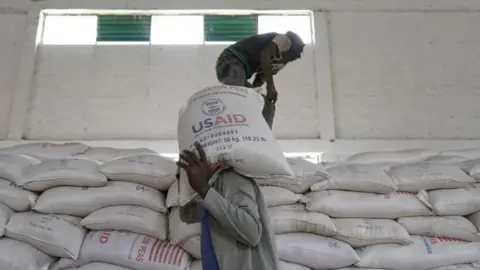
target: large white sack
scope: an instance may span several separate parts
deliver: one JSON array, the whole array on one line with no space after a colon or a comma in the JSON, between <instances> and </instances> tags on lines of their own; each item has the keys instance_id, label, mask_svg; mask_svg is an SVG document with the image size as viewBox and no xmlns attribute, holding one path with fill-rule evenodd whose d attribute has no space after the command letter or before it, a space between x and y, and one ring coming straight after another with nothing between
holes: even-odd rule
<instances>
[{"instance_id":1,"label":"large white sack","mask_svg":"<svg viewBox=\"0 0 480 270\"><path fill-rule=\"evenodd\" d=\"M15 183L20 180L23 176L24 170L30 166L37 164L41 162L39 159L30 156L19 154L0 154L0 178L8 180Z\"/></svg>"},{"instance_id":2,"label":"large white sack","mask_svg":"<svg viewBox=\"0 0 480 270\"><path fill-rule=\"evenodd\" d=\"M451 150L441 151L440 155L450 155L464 157L469 159L473 159L480 158L480 148L468 148L470 149Z\"/></svg>"},{"instance_id":3,"label":"large white sack","mask_svg":"<svg viewBox=\"0 0 480 270\"><path fill-rule=\"evenodd\" d=\"M99 209L90 214L81 221L81 225L91 230L120 230L129 231L157 238L161 240L166 240L168 236L168 217L164 214L157 212L145 207L128 205L122 205L118 206L112 206Z\"/></svg>"},{"instance_id":4,"label":"large white sack","mask_svg":"<svg viewBox=\"0 0 480 270\"><path fill-rule=\"evenodd\" d=\"M325 237L313 234L303 233L294 233L290 234L275 235L279 258L282 260L289 262L306 266L316 270L323 269L333 269L348 266L357 263L359 259L356 253L351 246L341 241L329 237Z\"/></svg>"},{"instance_id":5,"label":"large white sack","mask_svg":"<svg viewBox=\"0 0 480 270\"><path fill-rule=\"evenodd\" d=\"M179 200L179 196L178 187L179 183L180 182L176 181L172 183L167 192L166 201L166 207L169 208L173 207L177 207L180 205Z\"/></svg>"},{"instance_id":6,"label":"large white sack","mask_svg":"<svg viewBox=\"0 0 480 270\"><path fill-rule=\"evenodd\" d=\"M179 245L193 257L197 259L201 259L201 242L200 244L201 239L200 235L197 235L186 240Z\"/></svg>"},{"instance_id":7,"label":"large white sack","mask_svg":"<svg viewBox=\"0 0 480 270\"><path fill-rule=\"evenodd\" d=\"M411 164L395 166L390 168L387 173L394 181L399 191L417 192L421 190L444 189L471 187L475 181L475 180L462 171L459 166L444 164L428 164L425 163L421 164Z\"/></svg>"},{"instance_id":8,"label":"large white sack","mask_svg":"<svg viewBox=\"0 0 480 270\"><path fill-rule=\"evenodd\" d=\"M18 186L14 183L0 178L0 202L6 205L13 210L19 212L26 211L32 208L36 201L39 196L34 193L24 189Z\"/></svg>"},{"instance_id":9,"label":"large white sack","mask_svg":"<svg viewBox=\"0 0 480 270\"><path fill-rule=\"evenodd\" d=\"M441 217L438 216L434 217L406 217L398 219L399 224L403 226L411 235L419 235L443 237L452 238L469 241L480 241L480 234L474 224L464 217L460 216L445 216Z\"/></svg>"},{"instance_id":10,"label":"large white sack","mask_svg":"<svg viewBox=\"0 0 480 270\"><path fill-rule=\"evenodd\" d=\"M189 268L189 270L203 270L202 263L202 261L200 260L193 260L190 265Z\"/></svg>"},{"instance_id":11,"label":"large white sack","mask_svg":"<svg viewBox=\"0 0 480 270\"><path fill-rule=\"evenodd\" d=\"M114 159L126 156L137 154L156 153L156 152L150 149L142 148L125 149L121 148L103 147L92 147L81 154L77 155L77 157L90 159L100 161L98 162L104 163L108 162Z\"/></svg>"},{"instance_id":12,"label":"large white sack","mask_svg":"<svg viewBox=\"0 0 480 270\"><path fill-rule=\"evenodd\" d=\"M426 159L424 162L429 163L451 164L456 164L467 161L469 159L468 158L460 156L454 155L444 155L440 154Z\"/></svg>"},{"instance_id":13,"label":"large white sack","mask_svg":"<svg viewBox=\"0 0 480 270\"><path fill-rule=\"evenodd\" d=\"M107 185L102 187L58 187L50 189L42 193L35 204L34 209L39 212L44 213L66 214L76 216L85 217L94 211L105 207L119 205L133 205L146 207L162 213L166 213L165 200L164 195L159 191L143 185L129 182L117 181L109 181Z\"/></svg>"},{"instance_id":14,"label":"large white sack","mask_svg":"<svg viewBox=\"0 0 480 270\"><path fill-rule=\"evenodd\" d=\"M5 205L0 203L0 237L4 235L5 229L6 226L11 216L14 212L14 211Z\"/></svg>"},{"instance_id":15,"label":"large white sack","mask_svg":"<svg viewBox=\"0 0 480 270\"><path fill-rule=\"evenodd\" d=\"M479 232L480 230L480 211L478 212L477 212L468 216L468 218L476 227Z\"/></svg>"},{"instance_id":16,"label":"large white sack","mask_svg":"<svg viewBox=\"0 0 480 270\"><path fill-rule=\"evenodd\" d=\"M349 244L353 247L359 247L376 244L394 243L406 245L413 243L413 241L407 231L403 227L393 220L385 219L373 219L351 218L345 218L341 219L332 219L337 229L338 235L334 236L334 238L341 240Z\"/></svg>"},{"instance_id":17,"label":"large white sack","mask_svg":"<svg viewBox=\"0 0 480 270\"><path fill-rule=\"evenodd\" d=\"M381 162L390 163L400 163L415 162L422 161L438 154L438 151L419 149L405 149L407 150L391 151L369 152L358 153L347 158L347 162L352 162L365 164L374 163L383 163Z\"/></svg>"},{"instance_id":18,"label":"large white sack","mask_svg":"<svg viewBox=\"0 0 480 270\"><path fill-rule=\"evenodd\" d=\"M451 189L439 190L435 190L428 192L427 199L431 205L434 211L437 215L448 216L462 216L471 214L475 212L480 211L480 185L476 184L478 185L474 188Z\"/></svg>"},{"instance_id":19,"label":"large white sack","mask_svg":"<svg viewBox=\"0 0 480 270\"><path fill-rule=\"evenodd\" d=\"M81 218L64 215L40 214L29 212L25 212L12 215L5 229L5 236L30 244L45 253L53 256L77 259L86 231L80 224Z\"/></svg>"},{"instance_id":20,"label":"large white sack","mask_svg":"<svg viewBox=\"0 0 480 270\"><path fill-rule=\"evenodd\" d=\"M279 261L279 270L310 270L310 268L304 266L299 264L296 264L280 260Z\"/></svg>"},{"instance_id":21,"label":"large white sack","mask_svg":"<svg viewBox=\"0 0 480 270\"><path fill-rule=\"evenodd\" d=\"M478 260L480 253L480 243L473 243L447 238L442 238L422 236L411 236L415 243L410 245L386 244L373 245L361 248L357 250L360 260L356 265L362 268L366 267L377 268L384 268L396 270L425 270L443 266L464 263L470 263Z\"/></svg>"},{"instance_id":22,"label":"large white sack","mask_svg":"<svg viewBox=\"0 0 480 270\"><path fill-rule=\"evenodd\" d=\"M71 268L67 270L134 270L132 269L123 267L110 264L97 262L93 262L76 268Z\"/></svg>"},{"instance_id":23,"label":"large white sack","mask_svg":"<svg viewBox=\"0 0 480 270\"><path fill-rule=\"evenodd\" d=\"M319 182L311 186L311 191L334 190L342 190L388 194L396 191L396 187L393 181L385 172L381 166L375 165L346 164L339 165L327 168L327 172L330 176L330 179Z\"/></svg>"},{"instance_id":24,"label":"large white sack","mask_svg":"<svg viewBox=\"0 0 480 270\"><path fill-rule=\"evenodd\" d=\"M480 159L476 159L476 164L471 166L467 172L468 172L468 174L478 182L480 182Z\"/></svg>"},{"instance_id":25,"label":"large white sack","mask_svg":"<svg viewBox=\"0 0 480 270\"><path fill-rule=\"evenodd\" d=\"M83 153L89 148L87 145L79 143L72 142L72 143L55 144L49 143L33 143L21 144L6 148L1 148L0 151L1 154L23 154L43 159L53 159L60 158L69 157Z\"/></svg>"},{"instance_id":26,"label":"large white sack","mask_svg":"<svg viewBox=\"0 0 480 270\"><path fill-rule=\"evenodd\" d=\"M36 191L43 191L47 189L59 186L69 186L92 187L104 186L107 182L107 178L102 173L98 171L99 163L95 161L91 160L76 158L65 158L59 159L44 160L42 163L30 166L24 171L24 175L21 180L17 181L17 184L29 190Z\"/></svg>"},{"instance_id":27,"label":"large white sack","mask_svg":"<svg viewBox=\"0 0 480 270\"><path fill-rule=\"evenodd\" d=\"M167 190L172 183L176 180L177 167L175 161L157 154L137 154L118 158L104 164L99 169L108 179L116 181L127 181L141 184L155 188L159 190Z\"/></svg>"},{"instance_id":28,"label":"large white sack","mask_svg":"<svg viewBox=\"0 0 480 270\"><path fill-rule=\"evenodd\" d=\"M201 143L211 163L223 160L241 174L255 178L276 178L281 175L293 178L293 173L284 155L271 130L262 115L263 103L263 98L253 90L243 87L221 85L206 88L192 95L179 113L178 130L178 141L180 150L191 149L196 140ZM293 180L288 178L289 182Z\"/></svg>"},{"instance_id":29,"label":"large white sack","mask_svg":"<svg viewBox=\"0 0 480 270\"><path fill-rule=\"evenodd\" d=\"M430 270L476 270L480 269L480 263L476 262L472 263L464 264L460 264L445 266L441 267L432 269Z\"/></svg>"},{"instance_id":30,"label":"large white sack","mask_svg":"<svg viewBox=\"0 0 480 270\"><path fill-rule=\"evenodd\" d=\"M147 236L130 232L122 231L90 231L85 237L78 260L64 259L59 260L55 265L54 270L62 270L80 266L93 262L102 262L121 266L137 270L187 270L190 262L190 256L183 249L176 245Z\"/></svg>"},{"instance_id":31,"label":"large white sack","mask_svg":"<svg viewBox=\"0 0 480 270\"><path fill-rule=\"evenodd\" d=\"M171 209L169 216L169 220L170 240L171 243L178 244L192 237L200 234L201 230L200 223L188 224L180 220L180 212L178 206Z\"/></svg>"},{"instance_id":32,"label":"large white sack","mask_svg":"<svg viewBox=\"0 0 480 270\"><path fill-rule=\"evenodd\" d=\"M326 236L332 236L338 234L335 226L331 219L326 215L321 213L292 210L294 211L284 210L281 205L280 207L273 207L268 209L269 217L275 234L281 234L299 232L311 233Z\"/></svg>"},{"instance_id":33,"label":"large white sack","mask_svg":"<svg viewBox=\"0 0 480 270\"><path fill-rule=\"evenodd\" d=\"M261 186L260 189L263 195L267 207L271 207L283 205L294 204L297 202L305 202L309 199L303 195L294 193L288 189L279 187L271 186Z\"/></svg>"},{"instance_id":34,"label":"large white sack","mask_svg":"<svg viewBox=\"0 0 480 270\"><path fill-rule=\"evenodd\" d=\"M433 215L429 208L424 205L413 193L399 192L388 194L379 194L344 191L321 191L319 192L313 192L309 194L309 200L307 203L307 210L326 214L332 217L343 218L377 218L394 219L399 217L412 216L424 216Z\"/></svg>"},{"instance_id":35,"label":"large white sack","mask_svg":"<svg viewBox=\"0 0 480 270\"><path fill-rule=\"evenodd\" d=\"M303 193L309 190L311 186L317 183L325 180L329 178L328 174L327 174L323 165L319 164L315 164L304 159L300 158L286 158L295 176L293 180L288 177L269 178L261 179L255 179L260 185L275 186L283 187L288 189L296 193Z\"/></svg>"},{"instance_id":36,"label":"large white sack","mask_svg":"<svg viewBox=\"0 0 480 270\"><path fill-rule=\"evenodd\" d=\"M54 259L42 252L28 244L13 239L5 238L0 238L0 269L5 270L47 270L49 266L53 261Z\"/></svg>"}]
</instances>

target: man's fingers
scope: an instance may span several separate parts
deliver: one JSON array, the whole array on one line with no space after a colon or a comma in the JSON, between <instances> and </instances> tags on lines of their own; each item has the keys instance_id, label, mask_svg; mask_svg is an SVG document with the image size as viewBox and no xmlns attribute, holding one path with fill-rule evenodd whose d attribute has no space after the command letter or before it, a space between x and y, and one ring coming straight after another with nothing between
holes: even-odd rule
<instances>
[{"instance_id":1,"label":"man's fingers","mask_svg":"<svg viewBox=\"0 0 480 270\"><path fill-rule=\"evenodd\" d=\"M199 142L195 142L195 146L199 154L200 158L200 160L203 164L208 165L208 160L206 156L206 154L201 145Z\"/></svg>"},{"instance_id":2,"label":"man's fingers","mask_svg":"<svg viewBox=\"0 0 480 270\"><path fill-rule=\"evenodd\" d=\"M195 164L194 160L192 160L192 158L186 153L185 152L187 151L182 152L184 153L180 153L180 160L185 163L188 165L186 166L191 166Z\"/></svg>"},{"instance_id":3,"label":"man's fingers","mask_svg":"<svg viewBox=\"0 0 480 270\"><path fill-rule=\"evenodd\" d=\"M201 165L201 162L197 155L191 151L186 150L182 153L187 156L188 156L190 164L193 165Z\"/></svg>"}]
</instances>

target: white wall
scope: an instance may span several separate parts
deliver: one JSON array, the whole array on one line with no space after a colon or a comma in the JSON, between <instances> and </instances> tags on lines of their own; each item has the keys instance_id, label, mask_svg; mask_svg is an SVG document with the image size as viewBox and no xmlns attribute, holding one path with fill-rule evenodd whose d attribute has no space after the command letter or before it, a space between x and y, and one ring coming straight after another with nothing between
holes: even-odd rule
<instances>
[{"instance_id":1,"label":"white wall","mask_svg":"<svg viewBox=\"0 0 480 270\"><path fill-rule=\"evenodd\" d=\"M285 139L355 139L480 139L480 110L477 105L480 101L480 27L480 3L476 1L419 0L415 1L372 0L300 1L293 6L291 1L195 1L188 5L174 1L162 4L150 0L96 1L45 1L32 4L1 0L0 4L11 8L0 16L0 138L16 138L19 134L29 139L175 139L178 106L194 91L216 81L213 70L215 59L222 47L214 46L153 46L41 46L31 62L25 55L30 47L22 43L28 30L26 12L34 13L42 8L202 8L323 9L314 13L316 44L307 48L303 58L289 66L278 76L277 85L280 95L275 131L278 138ZM10 101L15 94L16 104Z\"/></svg>"}]
</instances>

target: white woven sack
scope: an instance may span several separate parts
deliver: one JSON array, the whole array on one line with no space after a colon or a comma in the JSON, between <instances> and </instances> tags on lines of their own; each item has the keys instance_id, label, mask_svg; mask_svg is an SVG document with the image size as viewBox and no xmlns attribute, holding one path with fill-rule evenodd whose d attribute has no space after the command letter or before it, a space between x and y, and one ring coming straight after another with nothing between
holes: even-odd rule
<instances>
[{"instance_id":1,"label":"white woven sack","mask_svg":"<svg viewBox=\"0 0 480 270\"><path fill-rule=\"evenodd\" d=\"M337 231L335 226L331 219L326 215L320 213L301 211L291 211L279 209L275 209L276 207L268 208L269 217L275 234L281 234L299 232L311 233L326 236L331 236L336 235Z\"/></svg>"},{"instance_id":2,"label":"white woven sack","mask_svg":"<svg viewBox=\"0 0 480 270\"><path fill-rule=\"evenodd\" d=\"M388 163L402 163L415 162L422 161L433 156L438 155L438 151L418 149L405 149L407 150L393 151L367 152L359 153L351 156L347 158L347 162L352 162L364 164L381 163L383 162Z\"/></svg>"},{"instance_id":3,"label":"white woven sack","mask_svg":"<svg viewBox=\"0 0 480 270\"><path fill-rule=\"evenodd\" d=\"M69 157L83 153L89 148L87 145L73 142L73 143L54 144L50 143L33 143L21 144L6 148L1 148L0 151L1 154L22 154L36 157L42 159L56 159L60 158Z\"/></svg>"},{"instance_id":4,"label":"white woven sack","mask_svg":"<svg viewBox=\"0 0 480 270\"><path fill-rule=\"evenodd\" d=\"M309 270L311 269L307 267L299 264L296 264L280 260L279 263L279 270Z\"/></svg>"},{"instance_id":5,"label":"white woven sack","mask_svg":"<svg viewBox=\"0 0 480 270\"><path fill-rule=\"evenodd\" d=\"M470 187L475 183L475 180L462 171L459 166L444 164L428 164L424 163L422 164L415 164L401 165L390 168L387 173L394 181L399 191L417 192L421 190L446 189Z\"/></svg>"},{"instance_id":6,"label":"white woven sack","mask_svg":"<svg viewBox=\"0 0 480 270\"><path fill-rule=\"evenodd\" d=\"M159 212L164 213L168 212L165 206L165 199L163 194L157 190L143 185L129 182L117 181L109 181L107 185L102 187L85 188L75 187L58 187L50 189L42 193L34 207L34 210L43 213L65 214L74 216L85 217L94 211L105 207L119 205L133 205L146 207Z\"/></svg>"},{"instance_id":7,"label":"white woven sack","mask_svg":"<svg viewBox=\"0 0 480 270\"><path fill-rule=\"evenodd\" d=\"M375 218L394 219L399 217L412 216L426 216L434 214L424 204L411 193L399 192L385 195L379 194L344 191L321 191L319 192L313 192L308 195L310 199L307 203L307 210L310 211L323 213L335 218Z\"/></svg>"},{"instance_id":8,"label":"white woven sack","mask_svg":"<svg viewBox=\"0 0 480 270\"><path fill-rule=\"evenodd\" d=\"M478 163L474 165L468 170L468 174L478 182L480 182L480 160L478 159L474 160L478 162Z\"/></svg>"},{"instance_id":9,"label":"white woven sack","mask_svg":"<svg viewBox=\"0 0 480 270\"><path fill-rule=\"evenodd\" d=\"M448 238L442 238L422 236L411 236L415 243L410 245L388 244L371 245L357 250L361 261L355 265L362 268L370 267L373 268L384 268L396 270L425 270L443 266L465 263L470 263L478 260L480 243L470 243Z\"/></svg>"},{"instance_id":10,"label":"white woven sack","mask_svg":"<svg viewBox=\"0 0 480 270\"><path fill-rule=\"evenodd\" d=\"M428 200L433 208L434 212L438 215L445 216L462 216L471 214L480 211L480 185L476 184L478 185L474 188L451 189L439 190L435 190L428 192Z\"/></svg>"},{"instance_id":11,"label":"white woven sack","mask_svg":"<svg viewBox=\"0 0 480 270\"><path fill-rule=\"evenodd\" d=\"M200 235L197 235L186 240L179 245L193 257L197 259L201 259L201 245L200 240L201 242Z\"/></svg>"},{"instance_id":12,"label":"white woven sack","mask_svg":"<svg viewBox=\"0 0 480 270\"><path fill-rule=\"evenodd\" d=\"M57 262L53 270L60 270L72 268L87 264L93 262L103 262L137 270L187 270L190 262L190 255L178 246L147 236L125 231L90 231L85 237L78 260L62 259Z\"/></svg>"},{"instance_id":13,"label":"white woven sack","mask_svg":"<svg viewBox=\"0 0 480 270\"><path fill-rule=\"evenodd\" d=\"M420 235L453 238L462 240L475 242L476 241L480 241L480 234L474 224L464 217L460 216L446 216L440 217L407 217L398 219L399 224L403 226L411 235Z\"/></svg>"},{"instance_id":14,"label":"white woven sack","mask_svg":"<svg viewBox=\"0 0 480 270\"><path fill-rule=\"evenodd\" d=\"M311 188L312 191L332 190L340 190L364 192L379 193L388 194L396 191L396 187L393 181L390 179L381 166L373 165L349 164L343 164L327 168L327 172L330 176L330 179L316 183Z\"/></svg>"},{"instance_id":15,"label":"white woven sack","mask_svg":"<svg viewBox=\"0 0 480 270\"><path fill-rule=\"evenodd\" d=\"M0 238L0 269L5 270L47 270L49 266L53 261L54 259L42 252L28 244L13 239L5 238Z\"/></svg>"},{"instance_id":16,"label":"white woven sack","mask_svg":"<svg viewBox=\"0 0 480 270\"><path fill-rule=\"evenodd\" d=\"M98 187L106 185L107 179L103 174L98 171L99 163L95 161L91 160L75 158L65 158L59 159L46 160L39 164L28 167L25 171L23 178L16 183L28 190L37 191L43 191L53 187L62 186Z\"/></svg>"},{"instance_id":17,"label":"white woven sack","mask_svg":"<svg viewBox=\"0 0 480 270\"><path fill-rule=\"evenodd\" d=\"M480 230L480 211L478 212L477 212L468 216L468 218L476 227L479 232Z\"/></svg>"},{"instance_id":18,"label":"white woven sack","mask_svg":"<svg viewBox=\"0 0 480 270\"><path fill-rule=\"evenodd\" d=\"M260 189L263 195L267 207L271 207L283 205L294 204L297 202L307 202L308 198L300 194L296 194L289 190L285 188L270 186L261 186Z\"/></svg>"},{"instance_id":19,"label":"white woven sack","mask_svg":"<svg viewBox=\"0 0 480 270\"><path fill-rule=\"evenodd\" d=\"M156 154L140 154L136 155L132 155L115 159L101 166L100 170L108 179L118 181L127 181L141 184L155 188L162 191L167 190L172 183L176 180L176 175L177 167L175 161Z\"/></svg>"},{"instance_id":20,"label":"white woven sack","mask_svg":"<svg viewBox=\"0 0 480 270\"><path fill-rule=\"evenodd\" d=\"M192 237L200 234L201 230L200 223L188 224L180 220L180 212L178 206L171 209L169 216L170 241L170 242L174 244L178 244Z\"/></svg>"},{"instance_id":21,"label":"white woven sack","mask_svg":"<svg viewBox=\"0 0 480 270\"><path fill-rule=\"evenodd\" d=\"M200 260L193 260L190 265L189 268L189 270L203 270L202 263L202 261Z\"/></svg>"},{"instance_id":22,"label":"white woven sack","mask_svg":"<svg viewBox=\"0 0 480 270\"><path fill-rule=\"evenodd\" d=\"M80 218L66 215L40 214L29 212L25 212L12 215L5 229L5 235L10 238L15 239L30 244L46 254L58 257L77 259L86 231L80 224Z\"/></svg>"},{"instance_id":23,"label":"white woven sack","mask_svg":"<svg viewBox=\"0 0 480 270\"><path fill-rule=\"evenodd\" d=\"M300 158L287 158L287 162L288 162L296 178L292 179L283 177L262 179L255 179L260 185L275 186L286 188L296 193L303 193L309 190L311 186L317 183L325 180L329 178L328 174L327 174L323 165L319 164L315 164L304 159Z\"/></svg>"},{"instance_id":24,"label":"white woven sack","mask_svg":"<svg viewBox=\"0 0 480 270\"><path fill-rule=\"evenodd\" d=\"M0 237L4 235L6 224L7 224L9 220L11 215L15 212L14 211L5 205L0 203Z\"/></svg>"},{"instance_id":25,"label":"white woven sack","mask_svg":"<svg viewBox=\"0 0 480 270\"><path fill-rule=\"evenodd\" d=\"M281 149L268 125L262 116L263 98L253 90L243 87L221 85L206 88L192 95L180 112L178 124L178 141L180 150L191 149L196 140L201 143L211 163L223 160L241 174L255 178L271 178L281 176L293 178L293 173L286 160Z\"/></svg>"},{"instance_id":26,"label":"white woven sack","mask_svg":"<svg viewBox=\"0 0 480 270\"><path fill-rule=\"evenodd\" d=\"M4 204L13 210L19 212L26 211L30 209L35 203L38 197L39 196L32 192L19 187L14 183L0 178L0 203Z\"/></svg>"},{"instance_id":27,"label":"white woven sack","mask_svg":"<svg viewBox=\"0 0 480 270\"><path fill-rule=\"evenodd\" d=\"M79 267L77 268L71 268L67 270L134 270L132 269L127 268L119 266L118 266L111 264L97 262L93 262Z\"/></svg>"},{"instance_id":28,"label":"white woven sack","mask_svg":"<svg viewBox=\"0 0 480 270\"><path fill-rule=\"evenodd\" d=\"M432 269L430 270L476 270L480 269L480 263L476 262L472 263L464 264L460 264L445 266L441 267Z\"/></svg>"},{"instance_id":29,"label":"white woven sack","mask_svg":"<svg viewBox=\"0 0 480 270\"><path fill-rule=\"evenodd\" d=\"M139 154L157 153L151 149L141 148L125 149L121 148L103 147L91 147L83 153L76 156L77 157L95 160L100 162L105 163L120 157Z\"/></svg>"},{"instance_id":30,"label":"white woven sack","mask_svg":"<svg viewBox=\"0 0 480 270\"><path fill-rule=\"evenodd\" d=\"M118 206L112 206L99 209L90 214L81 221L81 225L91 230L121 230L133 232L153 237L162 240L166 240L168 236L168 217L164 214L157 212L145 207L128 205L122 205Z\"/></svg>"},{"instance_id":31,"label":"white woven sack","mask_svg":"<svg viewBox=\"0 0 480 270\"><path fill-rule=\"evenodd\" d=\"M293 204L277 206L273 207L269 207L268 209L269 213L271 211L296 211L305 212L306 210L306 205L303 203L299 203L301 202Z\"/></svg>"},{"instance_id":32,"label":"white woven sack","mask_svg":"<svg viewBox=\"0 0 480 270\"><path fill-rule=\"evenodd\" d=\"M166 207L169 208L173 207L177 207L180 205L179 200L179 196L178 187L179 183L178 181L174 181L169 188L167 192L166 201Z\"/></svg>"},{"instance_id":33,"label":"white woven sack","mask_svg":"<svg viewBox=\"0 0 480 270\"><path fill-rule=\"evenodd\" d=\"M19 154L0 154L0 178L8 180L15 183L20 180L23 176L24 170L30 166L37 164L41 162L39 159L25 155Z\"/></svg>"},{"instance_id":34,"label":"white woven sack","mask_svg":"<svg viewBox=\"0 0 480 270\"><path fill-rule=\"evenodd\" d=\"M403 227L393 220L385 219L373 219L351 218L345 218L343 219L332 219L337 229L338 235L333 237L343 241L349 244L353 247L359 247L376 244L394 243L406 245L413 243L412 239L408 233Z\"/></svg>"},{"instance_id":35,"label":"white woven sack","mask_svg":"<svg viewBox=\"0 0 480 270\"><path fill-rule=\"evenodd\" d=\"M468 160L468 158L460 156L454 155L445 155L441 154L426 159L424 162L427 163L431 163L450 164L456 164L464 162Z\"/></svg>"},{"instance_id":36,"label":"white woven sack","mask_svg":"<svg viewBox=\"0 0 480 270\"><path fill-rule=\"evenodd\" d=\"M348 266L357 263L359 259L356 253L351 246L341 241L332 238L306 233L294 233L290 234L275 235L279 257L281 260L309 267L313 269L333 269Z\"/></svg>"}]
</instances>

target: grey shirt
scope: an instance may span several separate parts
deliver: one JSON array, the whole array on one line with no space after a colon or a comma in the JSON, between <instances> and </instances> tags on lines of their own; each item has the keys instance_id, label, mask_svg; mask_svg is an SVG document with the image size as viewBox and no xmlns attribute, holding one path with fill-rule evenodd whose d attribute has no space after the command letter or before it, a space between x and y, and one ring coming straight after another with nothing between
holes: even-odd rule
<instances>
[{"instance_id":1,"label":"grey shirt","mask_svg":"<svg viewBox=\"0 0 480 270\"><path fill-rule=\"evenodd\" d=\"M209 222L213 247L221 270L278 270L278 258L274 236L270 226L266 205L259 187L254 180L241 175L229 168L219 173L217 178L205 197L200 203L210 214ZM194 204L180 209L181 220L187 223L195 223L200 221L198 205Z\"/></svg>"}]
</instances>

